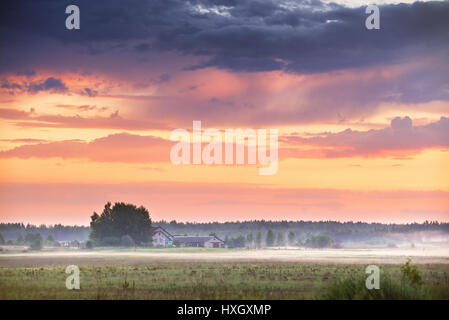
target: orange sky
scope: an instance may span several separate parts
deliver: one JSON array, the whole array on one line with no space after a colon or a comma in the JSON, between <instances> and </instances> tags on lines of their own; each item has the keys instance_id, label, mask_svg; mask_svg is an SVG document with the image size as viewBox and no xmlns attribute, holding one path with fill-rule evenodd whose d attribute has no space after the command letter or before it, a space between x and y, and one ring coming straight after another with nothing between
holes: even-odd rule
<instances>
[{"instance_id":1,"label":"orange sky","mask_svg":"<svg viewBox=\"0 0 449 320\"><path fill-rule=\"evenodd\" d=\"M364 1L337 0L338 5L315 1L298 6L281 2L270 2L260 8L249 1L240 1L227 7L218 7L213 2L194 7L189 1L136 2L131 10L114 10L113 18L95 2L80 1L83 7L81 30L64 30L61 3L50 2L39 5L11 3L8 12L10 16L2 22L2 49L0 53L0 222L87 224L93 211L101 211L106 201L123 201L146 206L154 219L194 221L269 219L401 222L449 221L449 66L447 58L448 2L412 2L396 6L387 0L379 4L382 13L381 30L364 29ZM278 129L279 156L278 171L272 175L259 175L260 163L253 165L175 165L170 160L170 150L177 143L169 138L173 129L186 129L191 135L193 121L201 121L202 129ZM111 1L111 8L122 3Z\"/></svg>"},{"instance_id":2,"label":"orange sky","mask_svg":"<svg viewBox=\"0 0 449 320\"><path fill-rule=\"evenodd\" d=\"M434 101L417 106L383 104L361 120L336 121L332 120L310 121L303 123L277 123L256 126L244 116L235 115L236 126L231 125L232 119L228 118L223 126L219 126L214 116L206 115L202 128L276 128L280 130L280 159L278 172L271 176L260 176L255 165L212 166L202 165L173 165L169 159L169 149L176 143L169 140L171 129L178 127L191 131L192 127L183 116L155 117L142 114L141 105L164 104L171 100L201 101L213 96L218 100L237 97L262 103L267 110L282 102L284 112L295 105L297 97L314 87L327 84L330 75L296 76L277 72L241 75L210 69L182 75L167 88L162 85L135 90L111 77L82 77L69 73L57 76L71 91L30 93L3 91L1 97L1 140L0 175L2 183L1 202L2 221L22 221L38 223L68 223L87 224L92 211L100 210L105 201L128 201L147 206L155 219L194 221L264 219L350 220L394 222L405 222L431 220L449 221L449 196L449 150L439 142L414 145L401 141L396 144L404 148L389 146L382 130L390 128L393 117L410 117L419 134L431 123L438 123L449 105L443 101ZM373 139L369 136L345 138L329 136L349 129L359 133L380 132ZM193 92L179 93L190 83L201 83L202 88ZM100 93L90 97L79 92L84 87L92 87ZM351 82L352 73L337 75L342 80ZM8 81L20 83L28 80L12 75ZM402 135L394 133L393 139L404 139ZM161 101L146 97L165 96ZM329 143L315 139L327 136ZM85 187L94 193L85 197ZM366 78L377 70L366 70ZM46 79L51 74L42 74L37 78ZM349 148L352 152L333 155ZM384 72L386 77L397 71ZM252 96L260 91L262 97ZM311 139L298 141L292 138Z\"/></svg>"}]
</instances>

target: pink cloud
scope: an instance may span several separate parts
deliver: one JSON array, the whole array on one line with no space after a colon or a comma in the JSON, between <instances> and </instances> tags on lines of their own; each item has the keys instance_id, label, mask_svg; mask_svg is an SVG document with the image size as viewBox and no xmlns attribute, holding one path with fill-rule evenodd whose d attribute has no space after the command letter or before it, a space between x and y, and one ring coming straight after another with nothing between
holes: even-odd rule
<instances>
[{"instance_id":1,"label":"pink cloud","mask_svg":"<svg viewBox=\"0 0 449 320\"><path fill-rule=\"evenodd\" d=\"M18 110L10 108L0 108L0 118L7 120L16 120L15 125L21 127L54 128L70 128L85 129L89 128L102 129L144 130L159 129L169 129L166 123L162 121L146 120L145 118L135 119L130 119L124 118L116 111L110 114L109 117L98 116L90 117L82 117L78 115L74 116L68 116L44 114L37 114L33 108L28 112L22 110ZM77 106L82 112L90 106ZM70 106L63 106L69 108Z\"/></svg>"},{"instance_id":2,"label":"pink cloud","mask_svg":"<svg viewBox=\"0 0 449 320\"><path fill-rule=\"evenodd\" d=\"M21 146L5 151L0 152L0 158L18 157L21 158L44 158L57 157L65 159L72 158L81 158L88 159L92 161L107 162L152 162L169 161L169 155L170 149L173 143L163 139L151 136L143 136L121 133L119 134L114 134L88 142L76 140L68 140L57 142L30 144Z\"/></svg>"},{"instance_id":3,"label":"pink cloud","mask_svg":"<svg viewBox=\"0 0 449 320\"><path fill-rule=\"evenodd\" d=\"M328 133L312 136L302 137L298 135L281 136L279 140L282 144L279 153L280 159L291 158L327 158L350 157L394 157L398 159L404 159L427 148L449 148L449 118L442 117L439 121L421 126L413 126L412 121L409 117L393 119L390 127L378 130L354 131L350 129L337 133ZM0 152L0 158L7 158L16 157L23 158L48 158L52 157L69 158L84 158L92 161L137 163L150 162L168 162L171 148L176 142L155 137L123 133L113 134L88 142L76 140L68 140L56 142L26 144L15 148Z\"/></svg>"},{"instance_id":4,"label":"pink cloud","mask_svg":"<svg viewBox=\"0 0 449 320\"><path fill-rule=\"evenodd\" d=\"M412 121L409 117L400 118L396 117L391 122L391 126L380 130L355 131L350 129L337 133L326 133L319 136L305 138L297 135L282 137L280 140L289 146L279 152L285 157L307 157L308 153L310 157L349 157L360 156L364 157L383 156L390 156L395 152L401 152L402 157L406 154L412 154L427 148L449 148L449 118L443 117L438 121L426 125L418 126L413 126ZM306 151L293 148L296 146L309 146L318 147L318 150Z\"/></svg>"}]
</instances>

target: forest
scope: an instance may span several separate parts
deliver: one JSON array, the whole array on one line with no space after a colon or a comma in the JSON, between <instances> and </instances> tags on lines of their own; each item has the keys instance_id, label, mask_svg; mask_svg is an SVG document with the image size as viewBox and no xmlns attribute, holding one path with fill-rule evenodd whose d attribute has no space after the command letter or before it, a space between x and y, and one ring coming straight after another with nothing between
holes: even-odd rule
<instances>
[{"instance_id":1,"label":"forest","mask_svg":"<svg viewBox=\"0 0 449 320\"><path fill-rule=\"evenodd\" d=\"M300 242L304 243L315 235L327 235L337 243L345 245L357 244L370 245L405 245L428 242L446 242L449 236L449 223L430 222L405 224L390 224L354 222L320 221L272 221L262 220L227 222L211 222L207 223L167 221L152 221L152 226L161 226L173 235L207 235L214 234L224 240L239 239L239 241L251 239L255 241L259 232L263 242L267 239L267 234L271 230L276 238L282 237L287 242L294 234L294 243ZM0 232L5 240L16 241L20 238L25 238L28 233L40 233L45 240L49 235L57 241L84 241L88 239L92 229L87 226L65 226L60 224L52 225L36 225L20 223L0 223Z\"/></svg>"}]
</instances>

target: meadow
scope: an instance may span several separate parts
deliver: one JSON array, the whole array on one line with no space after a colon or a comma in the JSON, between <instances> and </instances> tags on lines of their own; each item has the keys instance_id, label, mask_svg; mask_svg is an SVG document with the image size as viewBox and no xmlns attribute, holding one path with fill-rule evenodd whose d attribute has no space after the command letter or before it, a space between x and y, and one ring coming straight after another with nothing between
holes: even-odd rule
<instances>
[{"instance_id":1,"label":"meadow","mask_svg":"<svg viewBox=\"0 0 449 320\"><path fill-rule=\"evenodd\" d=\"M187 252L182 250L152 249L147 251L113 250L100 249L88 252L80 250L65 251L23 252L0 254L0 299L355 299L385 298L392 299L449 299L449 264L415 258L423 283L418 288L404 282L400 269L400 257L405 263L405 257L396 256L377 261L382 277L380 293L375 296L366 295L364 284L366 278L365 271L367 264L373 262L373 252L354 263L350 260L318 260L315 252L315 261L305 259L306 253L302 252L302 259L296 259L291 250L278 250L278 258L274 258L271 251L265 252L266 259L251 259L251 254L264 255L263 250L231 250L218 252L213 250L188 248ZM68 264L79 264L81 290L67 290L65 286L66 274L65 269ZM222 253L224 258L216 262L215 255ZM291 255L293 260L284 260L287 254ZM330 254L322 251L324 258ZM239 260L238 257L248 257Z\"/></svg>"}]
</instances>

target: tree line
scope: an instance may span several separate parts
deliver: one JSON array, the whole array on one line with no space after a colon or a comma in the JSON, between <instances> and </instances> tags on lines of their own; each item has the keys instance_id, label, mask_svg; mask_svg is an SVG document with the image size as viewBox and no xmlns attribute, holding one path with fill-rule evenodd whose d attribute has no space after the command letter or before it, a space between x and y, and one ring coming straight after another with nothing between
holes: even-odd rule
<instances>
[{"instance_id":1,"label":"tree line","mask_svg":"<svg viewBox=\"0 0 449 320\"><path fill-rule=\"evenodd\" d=\"M262 220L227 222L211 222L207 223L164 221L153 222L147 209L142 206L138 207L132 204L120 202L113 204L108 201L100 214L94 212L91 216L90 226L66 226L59 224L47 226L43 225L38 226L20 223L0 223L0 244L29 244L40 241L41 245L59 241L83 242L90 241L87 245L132 246L151 246L152 240L152 225L159 225L174 235L190 235L195 236L214 235L224 240L229 247L251 247L255 248L265 246L303 246L316 247L337 246L341 243L350 241L359 242L383 243L395 235L426 231L433 231L449 233L449 223L430 222L405 224L393 224L326 221L270 221ZM40 237L33 238L37 233Z\"/></svg>"}]
</instances>

